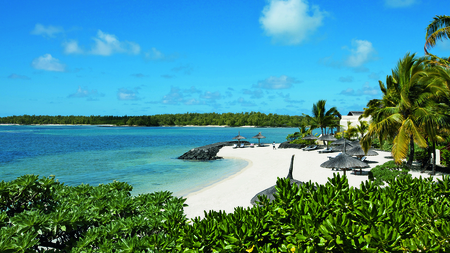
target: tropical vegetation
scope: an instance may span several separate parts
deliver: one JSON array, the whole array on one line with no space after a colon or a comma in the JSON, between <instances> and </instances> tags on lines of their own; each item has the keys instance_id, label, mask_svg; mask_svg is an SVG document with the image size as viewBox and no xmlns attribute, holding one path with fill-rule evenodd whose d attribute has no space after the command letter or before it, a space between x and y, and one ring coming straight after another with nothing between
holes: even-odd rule
<instances>
[{"instance_id":1,"label":"tropical vegetation","mask_svg":"<svg viewBox=\"0 0 450 253\"><path fill-rule=\"evenodd\" d=\"M449 73L447 68L435 65L429 65L426 58L420 58L408 53L398 63L392 74L386 77L386 85L379 80L380 88L382 92L382 98L369 101L362 117L371 116L372 120L367 133L362 139L363 148L367 151L373 138L379 138L381 143L385 139L393 141L392 153L395 161L399 163L408 155L407 165L411 166L414 156L414 143L423 148L429 148L429 153L435 155L435 149L436 143L444 141L442 135L449 126L450 122L449 112L449 88L446 77Z\"/></svg>"},{"instance_id":2,"label":"tropical vegetation","mask_svg":"<svg viewBox=\"0 0 450 253\"><path fill-rule=\"evenodd\" d=\"M273 113L266 114L258 112L246 112L244 113L196 113L174 114L165 114L146 116L60 116L49 116L25 115L4 117L0 118L0 124L22 124L26 125L35 124L84 124L91 125L144 126L178 126L193 125L197 126L216 125L239 126L283 127L299 127L305 119L301 116L295 116L272 114Z\"/></svg>"},{"instance_id":3,"label":"tropical vegetation","mask_svg":"<svg viewBox=\"0 0 450 253\"><path fill-rule=\"evenodd\" d=\"M321 128L321 133L322 135L327 133L327 129L330 130L339 126L340 115L336 107L333 107L326 111L326 100L319 100L317 103L313 104L312 115L308 115L302 114L306 119L309 126L312 131L317 128Z\"/></svg>"},{"instance_id":4,"label":"tropical vegetation","mask_svg":"<svg viewBox=\"0 0 450 253\"><path fill-rule=\"evenodd\" d=\"M346 177L336 175L323 185L308 183L299 187L285 179L279 179L277 183L278 193L272 203L265 197L260 197L258 205L248 208L236 207L233 213L211 211L205 212L205 217L188 220L183 211L185 199L173 197L169 192L160 192L131 196L132 186L119 182L96 186L83 185L67 186L51 177L47 178L30 175L26 175L9 182L0 182L0 252L7 252L353 252L357 251L378 252L450 252L450 177L444 177L436 183L429 179L414 179L407 177L392 180L387 187L380 187L370 180L362 183L360 188L350 187Z\"/></svg>"}]
</instances>

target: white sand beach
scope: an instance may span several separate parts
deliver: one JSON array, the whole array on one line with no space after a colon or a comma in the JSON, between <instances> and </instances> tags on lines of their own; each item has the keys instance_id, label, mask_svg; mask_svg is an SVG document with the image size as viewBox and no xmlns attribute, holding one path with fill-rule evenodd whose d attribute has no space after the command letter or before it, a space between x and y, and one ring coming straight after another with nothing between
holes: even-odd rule
<instances>
[{"instance_id":1,"label":"white sand beach","mask_svg":"<svg viewBox=\"0 0 450 253\"><path fill-rule=\"evenodd\" d=\"M250 199L259 192L274 185L278 177L286 177L288 173L292 154L295 154L293 177L297 180L306 182L309 181L325 184L329 177L333 177L333 173L338 173L343 174L344 172L320 167L320 164L328 160L327 156L336 156L339 152L325 153L320 153L316 150L310 151L304 151L297 149L279 149L273 150L272 146L251 148L250 147L233 149L231 146L224 147L219 151L218 156L228 159L244 159L249 162L248 166L239 172L223 180L201 190L187 195L185 212L188 218L200 217L204 217L204 210L223 210L228 213L233 212L235 207L251 207ZM367 180L367 172L372 168L390 160L390 152L377 151L380 155L368 157L370 168L363 169L363 175L354 174L350 170L346 172L350 186L359 187L361 182ZM415 177L430 177L427 173L410 172Z\"/></svg>"}]
</instances>

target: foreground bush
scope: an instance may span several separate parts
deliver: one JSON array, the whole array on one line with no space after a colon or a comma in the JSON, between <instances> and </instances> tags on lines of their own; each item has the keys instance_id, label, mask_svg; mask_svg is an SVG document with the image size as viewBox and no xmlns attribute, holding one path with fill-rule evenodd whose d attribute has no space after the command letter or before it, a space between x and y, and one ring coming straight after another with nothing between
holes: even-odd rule
<instances>
[{"instance_id":1,"label":"foreground bush","mask_svg":"<svg viewBox=\"0 0 450 253\"><path fill-rule=\"evenodd\" d=\"M0 252L16 252L54 250L80 252L110 252L114 250L122 252L134 252L144 250L162 250L174 248L180 230L186 221L183 211L184 199L172 197L170 192L160 192L132 197L130 193L132 187L126 183L116 182L95 187L84 185L73 187L64 185L51 178L39 178L34 175L27 175L6 183L2 181L0 185L0 227Z\"/></svg>"},{"instance_id":2,"label":"foreground bush","mask_svg":"<svg viewBox=\"0 0 450 253\"><path fill-rule=\"evenodd\" d=\"M96 187L87 186L69 187L55 182L53 178L39 179L35 176L25 176L11 182L1 184L1 211L0 252L45 251L38 245L67 252L356 252L449 252L450 228L450 179L445 177L437 183L429 179L414 179L407 177L392 181L388 186L381 188L368 180L358 188L349 187L346 177L336 175L325 185L315 185L308 183L300 187L290 185L288 180L280 179L277 183L279 194L272 203L264 197L260 199L259 205L251 208L236 208L232 214L211 211L206 213L204 219L197 218L188 223L182 211L184 200L172 197L166 192L142 195L132 198L129 193L131 186L117 182Z\"/></svg>"}]
</instances>

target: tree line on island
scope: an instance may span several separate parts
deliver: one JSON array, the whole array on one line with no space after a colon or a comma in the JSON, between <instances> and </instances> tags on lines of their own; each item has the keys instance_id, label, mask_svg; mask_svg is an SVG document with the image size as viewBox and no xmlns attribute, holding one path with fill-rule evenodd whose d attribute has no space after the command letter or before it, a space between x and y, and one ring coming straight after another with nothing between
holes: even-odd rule
<instances>
[{"instance_id":1,"label":"tree line on island","mask_svg":"<svg viewBox=\"0 0 450 253\"><path fill-rule=\"evenodd\" d=\"M174 114L162 114L146 116L62 116L28 115L1 117L0 124L22 124L27 125L36 124L75 124L98 125L136 126L184 126L188 125L203 126L211 125L222 126L249 126L272 127L296 127L303 124L305 120L303 116L294 116L274 114L272 113L266 114L258 112L245 112L240 113L196 113Z\"/></svg>"}]
</instances>

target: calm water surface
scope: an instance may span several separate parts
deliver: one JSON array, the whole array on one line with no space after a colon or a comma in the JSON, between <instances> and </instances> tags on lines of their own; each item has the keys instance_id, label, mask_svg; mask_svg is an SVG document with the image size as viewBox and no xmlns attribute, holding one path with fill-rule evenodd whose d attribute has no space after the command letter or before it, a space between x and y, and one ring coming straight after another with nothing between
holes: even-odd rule
<instances>
[{"instance_id":1,"label":"calm water surface","mask_svg":"<svg viewBox=\"0 0 450 253\"><path fill-rule=\"evenodd\" d=\"M88 126L18 126L0 125L0 180L9 181L25 174L34 174L42 176L54 175L59 181L69 185L87 184L94 185L110 183L114 180L130 183L134 188L132 193L135 194L166 190L173 192L178 196L182 196L216 182L237 172L247 165L246 161L234 159L227 159L205 162L180 160L176 158L192 148L222 141L229 141L240 132L248 141L257 143L257 139L250 138L260 132L268 138L261 140L266 143L277 142L283 142L288 134L299 130L295 128L233 128L211 127L110 127Z\"/></svg>"}]
</instances>

